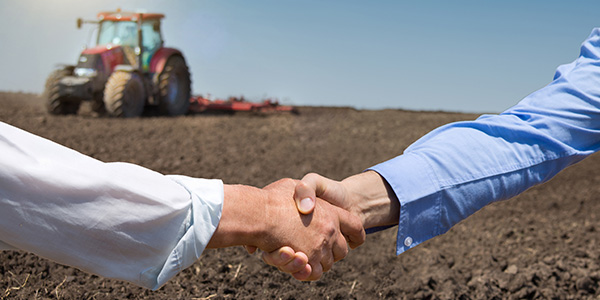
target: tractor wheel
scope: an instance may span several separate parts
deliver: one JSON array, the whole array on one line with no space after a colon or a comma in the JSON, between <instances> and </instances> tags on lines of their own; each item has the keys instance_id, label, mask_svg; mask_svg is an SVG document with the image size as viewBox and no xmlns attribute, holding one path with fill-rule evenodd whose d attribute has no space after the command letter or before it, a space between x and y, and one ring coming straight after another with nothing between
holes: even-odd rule
<instances>
[{"instance_id":1,"label":"tractor wheel","mask_svg":"<svg viewBox=\"0 0 600 300\"><path fill-rule=\"evenodd\" d=\"M59 83L61 79L72 74L69 70L65 69L60 69L52 72L48 77L46 81L45 86L44 96L46 100L46 106L49 113L56 115L76 114L79 108L81 102L77 99L72 99L59 95Z\"/></svg>"},{"instance_id":2,"label":"tractor wheel","mask_svg":"<svg viewBox=\"0 0 600 300\"><path fill-rule=\"evenodd\" d=\"M165 114L173 116L185 114L188 110L190 103L190 97L191 91L190 87L191 83L189 70L182 56L171 56L168 60L163 71L158 78L159 83L159 110L161 114Z\"/></svg>"},{"instance_id":3,"label":"tractor wheel","mask_svg":"<svg viewBox=\"0 0 600 300\"><path fill-rule=\"evenodd\" d=\"M143 111L145 103L144 89L142 81L138 74L133 72L115 71L110 76L106 84L104 94L104 101L105 107L109 115L113 117L123 117L127 118L132 117L137 117L141 115Z\"/></svg>"}]
</instances>

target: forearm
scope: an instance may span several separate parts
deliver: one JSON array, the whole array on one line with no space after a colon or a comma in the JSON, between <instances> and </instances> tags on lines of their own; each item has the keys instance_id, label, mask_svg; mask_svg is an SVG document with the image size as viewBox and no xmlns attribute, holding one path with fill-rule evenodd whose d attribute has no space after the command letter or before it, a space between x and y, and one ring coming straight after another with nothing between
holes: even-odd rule
<instances>
[{"instance_id":1,"label":"forearm","mask_svg":"<svg viewBox=\"0 0 600 300\"><path fill-rule=\"evenodd\" d=\"M169 177L139 166L123 163L104 163L42 138L0 122L0 232L0 240L9 245L94 274L130 281L148 288L158 288L183 268L194 262L200 255L218 222L222 200L222 183L217 180L204 180L179 176Z\"/></svg>"},{"instance_id":2,"label":"forearm","mask_svg":"<svg viewBox=\"0 0 600 300\"><path fill-rule=\"evenodd\" d=\"M600 78L599 31L595 30L582 47L582 55L574 63L560 67L552 83L527 97L514 107L499 115L485 115L474 121L459 122L436 129L413 144L400 156L372 168L385 178L398 198L401 206L398 233L398 254L434 236L444 233L452 226L491 202L510 198L537 184L547 181L562 170L597 151L600 146L600 90L596 83Z\"/></svg>"},{"instance_id":3,"label":"forearm","mask_svg":"<svg viewBox=\"0 0 600 300\"><path fill-rule=\"evenodd\" d=\"M243 245L255 245L262 235L266 233L265 224L267 209L264 207L265 203L266 193L262 190L254 187L242 185L224 185L224 198L222 215L219 224L210 241L206 248L220 248Z\"/></svg>"},{"instance_id":4,"label":"forearm","mask_svg":"<svg viewBox=\"0 0 600 300\"><path fill-rule=\"evenodd\" d=\"M397 225L398 221L400 206L395 194L386 181L380 175L373 171L367 171L365 172L351 176L341 181L342 185L346 188L349 193L350 202L357 204L350 209L360 216L364 229L382 226Z\"/></svg>"}]
</instances>

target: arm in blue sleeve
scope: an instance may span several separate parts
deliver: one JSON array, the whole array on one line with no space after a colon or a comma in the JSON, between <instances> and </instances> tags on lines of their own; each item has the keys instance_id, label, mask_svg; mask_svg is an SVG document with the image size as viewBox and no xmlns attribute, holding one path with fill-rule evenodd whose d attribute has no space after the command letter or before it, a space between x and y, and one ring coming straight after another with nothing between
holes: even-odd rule
<instances>
[{"instance_id":1,"label":"arm in blue sleeve","mask_svg":"<svg viewBox=\"0 0 600 300\"><path fill-rule=\"evenodd\" d=\"M491 202L508 199L517 195L535 185L545 182L565 168L583 159L598 150L600 145L600 29L594 29L588 39L582 44L580 56L573 63L559 67L552 83L528 96L515 106L498 115L483 115L474 121L458 122L443 126L429 133L413 144L402 155L370 168L385 178L392 188L400 202L400 214L397 238L397 254L401 253L433 237L444 233L457 223Z\"/></svg>"}]
</instances>

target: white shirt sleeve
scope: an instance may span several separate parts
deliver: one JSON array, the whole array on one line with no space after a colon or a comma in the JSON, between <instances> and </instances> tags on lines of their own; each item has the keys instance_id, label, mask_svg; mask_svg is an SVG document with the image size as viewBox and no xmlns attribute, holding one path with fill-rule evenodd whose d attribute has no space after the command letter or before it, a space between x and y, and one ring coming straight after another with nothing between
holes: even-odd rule
<instances>
[{"instance_id":1,"label":"white shirt sleeve","mask_svg":"<svg viewBox=\"0 0 600 300\"><path fill-rule=\"evenodd\" d=\"M0 122L0 249L20 249L94 274L128 281L147 288L157 289L176 274L193 263L200 256L215 230L220 219L223 200L223 183L219 180L200 179L182 176L166 176L136 165L125 163L104 163L53 142Z\"/></svg>"}]
</instances>

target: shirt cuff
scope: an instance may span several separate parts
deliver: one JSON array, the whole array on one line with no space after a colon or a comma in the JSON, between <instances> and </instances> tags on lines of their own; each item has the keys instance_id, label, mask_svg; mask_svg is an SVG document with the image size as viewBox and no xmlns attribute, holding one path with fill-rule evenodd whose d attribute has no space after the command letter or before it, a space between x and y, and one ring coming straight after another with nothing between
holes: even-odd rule
<instances>
[{"instance_id":1,"label":"shirt cuff","mask_svg":"<svg viewBox=\"0 0 600 300\"><path fill-rule=\"evenodd\" d=\"M439 187L435 179L435 175L429 165L424 159L413 153L407 153L377 165L369 169L374 171L381 175L388 183L395 193L400 203L399 221L396 245L397 255L402 253L435 236L441 234L439 224L441 213Z\"/></svg>"},{"instance_id":2,"label":"shirt cuff","mask_svg":"<svg viewBox=\"0 0 600 300\"><path fill-rule=\"evenodd\" d=\"M167 177L184 187L190 193L192 204L192 219L188 228L185 233L167 259L163 268L157 278L157 285L152 289L157 289L163 285L178 273L191 265L199 258L212 237L219 223L222 212L222 208L224 199L223 181L216 179L203 179L190 177L179 175L168 175Z\"/></svg>"}]
</instances>

